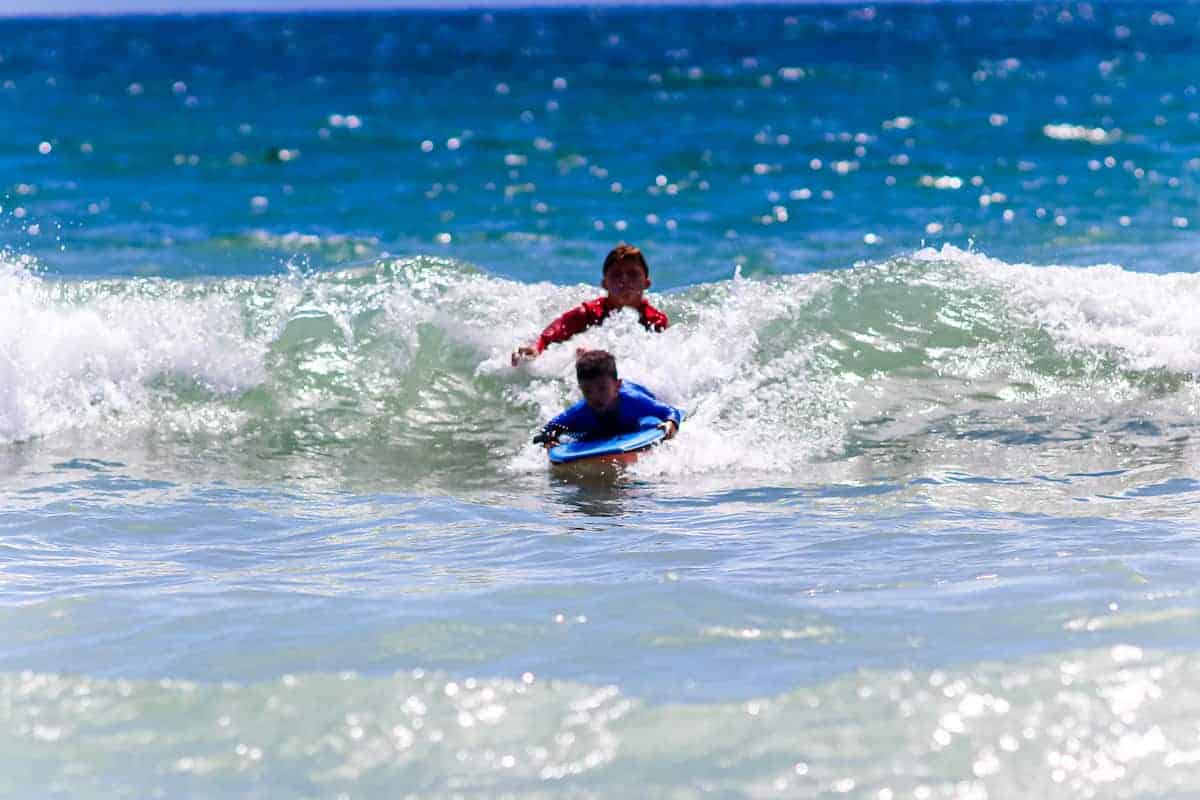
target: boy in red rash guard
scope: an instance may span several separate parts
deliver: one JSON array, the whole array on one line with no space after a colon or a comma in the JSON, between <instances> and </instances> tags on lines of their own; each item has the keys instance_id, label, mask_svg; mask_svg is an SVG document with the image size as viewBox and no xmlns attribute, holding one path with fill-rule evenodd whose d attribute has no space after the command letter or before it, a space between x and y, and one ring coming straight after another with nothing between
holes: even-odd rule
<instances>
[{"instance_id":1,"label":"boy in red rash guard","mask_svg":"<svg viewBox=\"0 0 1200 800\"><path fill-rule=\"evenodd\" d=\"M548 325L533 345L519 347L512 357L512 366L535 358L551 344L565 341L588 328L602 323L614 311L628 307L638 310L642 326L654 331L662 331L668 327L669 321L665 314L651 305L642 295L650 286L648 266L643 254L637 247L621 243L607 255L603 265L601 286L607 291L607 295L584 303L567 311Z\"/></svg>"}]
</instances>

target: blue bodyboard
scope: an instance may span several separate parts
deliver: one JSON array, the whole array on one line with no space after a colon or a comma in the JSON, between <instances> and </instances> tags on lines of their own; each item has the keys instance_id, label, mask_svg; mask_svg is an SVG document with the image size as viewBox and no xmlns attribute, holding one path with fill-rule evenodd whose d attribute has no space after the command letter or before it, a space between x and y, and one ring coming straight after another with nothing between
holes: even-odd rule
<instances>
[{"instance_id":1,"label":"blue bodyboard","mask_svg":"<svg viewBox=\"0 0 1200 800\"><path fill-rule=\"evenodd\" d=\"M587 458L618 455L644 449L662 440L665 436L665 431L658 427L648 427L637 431L608 438L572 440L549 449L550 462L554 464L563 464Z\"/></svg>"}]
</instances>

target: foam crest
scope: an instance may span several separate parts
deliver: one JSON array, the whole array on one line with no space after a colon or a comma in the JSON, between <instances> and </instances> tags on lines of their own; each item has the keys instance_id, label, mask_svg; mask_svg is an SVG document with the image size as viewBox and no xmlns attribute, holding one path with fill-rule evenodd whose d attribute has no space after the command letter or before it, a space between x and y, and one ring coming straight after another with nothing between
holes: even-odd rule
<instances>
[{"instance_id":1,"label":"foam crest","mask_svg":"<svg viewBox=\"0 0 1200 800\"><path fill-rule=\"evenodd\" d=\"M846 462L862 454L935 452L948 433L967 442L1094 432L1129 403L1153 401L1161 418L1183 418L1197 403L1185 377L1200 368L1191 344L1200 337L1200 326L1186 310L1200 297L1200 281L1189 275L1141 275L1110 266L1083 268L1015 266L947 246L845 270L761 279L732 278L650 297L673 321L662 334L644 331L632 312L622 312L516 370L508 362L514 347L531 342L554 315L600 293L593 286L522 285L449 260L417 257L346 271L207 281L122 280L73 282L44 279L18 263L4 263L0 278L0 442L47 437L66 431L153 431L267 442L274 453L358 451L368 464L388 452L419 474L463 470L539 473L546 457L527 440L538 426L578 399L573 367L576 348L603 348L615 353L622 376L643 385L689 414L681 435L636 464L640 475L808 474L818 461ZM994 462L995 455L973 445L963 464Z\"/></svg>"},{"instance_id":2,"label":"foam crest","mask_svg":"<svg viewBox=\"0 0 1200 800\"><path fill-rule=\"evenodd\" d=\"M1200 339L1200 318L1193 312L1200 302L1200 275L1189 273L1150 274L1128 271L1117 265L1106 264L1087 267L1011 264L946 245L939 250L927 249L918 252L913 258L928 262L942 261L960 265L989 283L1002 287L1017 315L1051 333L1057 344L1066 351L1114 357L1126 368L1142 371L1159 370L1188 373L1200 372L1200 352L1195 345Z\"/></svg>"},{"instance_id":3,"label":"foam crest","mask_svg":"<svg viewBox=\"0 0 1200 800\"><path fill-rule=\"evenodd\" d=\"M671 327L662 334L644 331L632 310L615 314L602 326L586 331L566 343L551 346L542 356L522 369L530 380L513 385L508 395L514 403L536 409L537 420L545 421L579 398L573 374L576 348L605 349L615 354L622 377L646 386L664 401L686 409L685 433L637 464L639 474L686 474L733 467L760 470L792 470L837 440L841 430L840 401L825 369L810 364L810 346L816 335L784 342L814 297L829 287L828 276L799 276L768 282L739 279L651 299L674 319ZM485 374L505 375L507 352L515 342L506 343L504 352L498 346L480 369ZM512 463L517 470L544 468L544 458L530 445ZM568 295L552 291L552 307L565 309L584 298L580 289ZM542 311L535 326L524 320L529 339L546 320Z\"/></svg>"},{"instance_id":4,"label":"foam crest","mask_svg":"<svg viewBox=\"0 0 1200 800\"><path fill-rule=\"evenodd\" d=\"M21 265L6 261L0 269L0 441L24 440L74 429L126 425L143 419L155 402L154 381L183 379L201 393L235 393L261 380L263 344L245 337L238 301L228 292L197 293L185 284L143 280L103 283L62 284L44 280Z\"/></svg>"},{"instance_id":5,"label":"foam crest","mask_svg":"<svg viewBox=\"0 0 1200 800\"><path fill-rule=\"evenodd\" d=\"M1192 276L1139 275L1115 267L1081 268L1016 266L948 246L836 272L758 280L733 279L652 298L674 321L662 335L643 332L632 313L621 314L547 353L515 375L507 366L507 352L520 341L510 320L495 319L476 344L491 350L479 372L511 382L507 397L544 421L578 398L572 367L576 347L600 347L615 353L622 376L646 385L663 399L689 411L683 434L638 462L633 472L644 475L747 472L798 473L825 458L843 459L872 448L902 454L934 447L947 431L979 443L962 453L964 465L984 471L996 457L985 444L995 439L1019 442L1088 432L1145 392L1144 370L1193 370L1197 360L1189 345L1200 331L1184 310L1200 285ZM540 308L565 309L591 294L584 288L567 290L542 286L536 289ZM549 318L525 300L517 306L515 327L530 339ZM544 456L526 446L510 465L519 471L544 468ZM1186 392L1167 402L1166 412L1195 404ZM1129 373L1112 370L1114 359Z\"/></svg>"}]
</instances>

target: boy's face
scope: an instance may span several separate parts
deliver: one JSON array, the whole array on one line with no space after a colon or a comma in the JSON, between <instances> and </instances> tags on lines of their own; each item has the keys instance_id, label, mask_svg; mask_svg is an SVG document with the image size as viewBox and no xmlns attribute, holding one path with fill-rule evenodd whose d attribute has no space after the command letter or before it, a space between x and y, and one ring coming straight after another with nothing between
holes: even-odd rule
<instances>
[{"instance_id":1,"label":"boy's face","mask_svg":"<svg viewBox=\"0 0 1200 800\"><path fill-rule=\"evenodd\" d=\"M615 410L619 400L618 391L621 385L621 380L605 375L596 378L580 381L579 386L584 399L591 410L598 414Z\"/></svg>"},{"instance_id":2,"label":"boy's face","mask_svg":"<svg viewBox=\"0 0 1200 800\"><path fill-rule=\"evenodd\" d=\"M612 264L602 279L601 286L606 289L613 304L620 307L640 305L644 292L651 284L640 263L636 260L627 258Z\"/></svg>"}]
</instances>

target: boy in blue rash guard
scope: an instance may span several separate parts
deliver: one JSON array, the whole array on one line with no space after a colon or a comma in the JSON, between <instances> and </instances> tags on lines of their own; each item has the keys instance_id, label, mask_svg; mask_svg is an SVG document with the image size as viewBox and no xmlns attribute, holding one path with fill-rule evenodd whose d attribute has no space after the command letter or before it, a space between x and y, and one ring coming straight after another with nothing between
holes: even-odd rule
<instances>
[{"instance_id":1,"label":"boy in blue rash guard","mask_svg":"<svg viewBox=\"0 0 1200 800\"><path fill-rule=\"evenodd\" d=\"M573 433L585 438L604 438L620 434L638 431L643 427L641 420L646 417L657 418L668 439L674 436L683 417L681 410L658 401L650 391L635 383L619 380L614 357L606 351L594 350L579 352L576 362L576 376L584 398L548 422L533 441L549 447L554 445L561 433Z\"/></svg>"}]
</instances>

